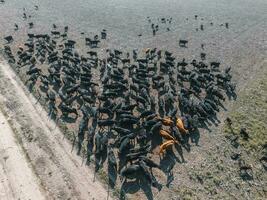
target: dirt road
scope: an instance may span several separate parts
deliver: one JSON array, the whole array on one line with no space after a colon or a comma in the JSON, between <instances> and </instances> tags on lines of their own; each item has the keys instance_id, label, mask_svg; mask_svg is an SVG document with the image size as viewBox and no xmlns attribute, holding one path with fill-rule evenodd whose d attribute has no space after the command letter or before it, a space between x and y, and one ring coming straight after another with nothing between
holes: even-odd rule
<instances>
[{"instance_id":1,"label":"dirt road","mask_svg":"<svg viewBox=\"0 0 267 200\"><path fill-rule=\"evenodd\" d=\"M20 146L17 142L15 136L4 115L0 111L0 156L1 154L0 161L0 199L5 199L9 200L16 199L38 199L42 200L45 199L42 189L39 186L38 179L34 175Z\"/></svg>"},{"instance_id":2,"label":"dirt road","mask_svg":"<svg viewBox=\"0 0 267 200\"><path fill-rule=\"evenodd\" d=\"M1 114L0 117L1 129L1 135L5 134L6 139L1 136L0 145L1 167L0 172L1 176L0 197L2 199L42 199L84 199L88 200L107 199L107 193L103 185L99 181L94 181L94 174L87 166L82 165L82 159L73 153L70 152L71 146L53 122L49 121L46 113L32 95L27 92L23 85L9 66L2 60L0 60L0 108L8 120L10 127L7 125L7 121ZM7 149L12 146L14 149ZM7 129L7 133L2 132ZM12 135L11 127L14 134Z\"/></svg>"}]
</instances>

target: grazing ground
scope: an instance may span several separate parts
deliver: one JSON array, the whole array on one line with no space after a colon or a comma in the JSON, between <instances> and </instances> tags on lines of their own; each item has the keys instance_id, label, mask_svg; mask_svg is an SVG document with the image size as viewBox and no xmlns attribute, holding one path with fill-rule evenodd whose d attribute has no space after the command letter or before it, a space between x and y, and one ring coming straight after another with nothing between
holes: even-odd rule
<instances>
[{"instance_id":1,"label":"grazing ground","mask_svg":"<svg viewBox=\"0 0 267 200\"><path fill-rule=\"evenodd\" d=\"M232 66L233 78L237 85L237 94L238 98L234 101L227 102L226 110L219 113L220 124L216 127L211 127L211 132L201 130L198 147L192 144L190 152L184 152L185 163L176 163L174 167L174 179L169 188L165 187L160 191L153 191L152 197L147 195L147 192L140 189L138 193L126 195L131 199L189 199L264 199L267 195L266 172L259 160L263 153L262 146L266 144L266 113L267 41L267 2L263 0L201 0L169 0L165 1L159 0L114 0L110 1L102 0L89 1L79 0L67 0L63 2L59 0L38 1L34 0L6 0L6 4L0 4L0 38L12 34L15 40L14 47L20 45L25 38L28 31L28 23L33 21L35 25L30 32L45 33L50 31L53 23L58 25L62 30L65 25L69 25L72 38L79 41L79 50L84 51L88 50L83 41L86 36L92 36L99 33L104 27L109 35L107 41L101 44L99 51L108 48L117 48L127 52L135 48L140 50L147 47L164 49L173 52L178 59L186 58L188 60L199 59L201 51L207 53L207 62L216 60L221 62L223 66ZM48 122L45 112L23 88L22 84L14 84L18 79L4 63L0 68L1 109L7 118L9 123L21 146L26 158L22 158L27 170L31 169L33 178L36 185L31 186L45 198L66 199L106 199L105 187L97 182L93 183L93 174L74 153L71 153L71 146L63 139L64 135L57 131L52 130L53 122ZM253 180L245 181L240 177L238 161L234 161L231 157L235 153L240 153L243 160L253 167ZM239 134L240 127L246 127L250 135L249 141L238 139L239 144L238 149L232 145L232 137ZM147 20L148 15L152 21L159 24L159 32L153 38L150 26ZM159 17L173 17L172 25L163 25L158 22ZM188 48L178 48L178 39L185 39L189 41ZM32 19L22 20L23 7L32 15ZM227 116L233 120L233 133L224 121ZM155 171L156 175L161 178L161 183L166 183L166 177L161 171ZM12 176L8 176L3 184L11 183ZM20 26L19 30L14 32L14 22ZM229 30L220 25L229 22ZM1 166L4 159L4 155L1 151ZM200 24L204 24L204 30L200 31ZM38 11L34 9L34 5L40 6ZM104 171L99 177L105 179ZM10 194L5 194L4 199L8 199ZM194 20L194 15L198 15L198 20ZM206 44L203 51L201 44ZM129 189L128 194L134 192ZM25 91L29 99L24 95ZM170 27L170 31L165 30Z\"/></svg>"}]
</instances>

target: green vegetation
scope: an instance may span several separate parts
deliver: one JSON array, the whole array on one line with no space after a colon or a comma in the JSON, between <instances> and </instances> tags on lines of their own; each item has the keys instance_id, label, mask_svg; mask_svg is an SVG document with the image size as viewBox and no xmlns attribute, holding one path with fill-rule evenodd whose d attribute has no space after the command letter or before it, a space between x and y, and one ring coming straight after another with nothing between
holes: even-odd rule
<instances>
[{"instance_id":1,"label":"green vegetation","mask_svg":"<svg viewBox=\"0 0 267 200\"><path fill-rule=\"evenodd\" d=\"M172 190L174 190L174 191L177 195L178 197L179 195L179 199L186 200L196 200L200 199L197 195L197 193L191 188L185 186L181 186Z\"/></svg>"},{"instance_id":2,"label":"green vegetation","mask_svg":"<svg viewBox=\"0 0 267 200\"><path fill-rule=\"evenodd\" d=\"M265 77L255 82L248 88L242 91L233 107L229 113L229 117L230 117L233 123L232 125L232 129L226 124L223 131L227 134L239 135L240 131L240 128L246 128L248 133L249 133L249 137L248 141L244 140L240 137L239 142L249 152L253 152L259 150L261 146L267 143L267 133L266 135L267 127L267 122L266 124L267 116L267 74Z\"/></svg>"},{"instance_id":3,"label":"green vegetation","mask_svg":"<svg viewBox=\"0 0 267 200\"><path fill-rule=\"evenodd\" d=\"M102 167L100 170L99 168L98 174L100 179L103 180L107 185L108 183L108 175L107 174L103 169Z\"/></svg>"}]
</instances>

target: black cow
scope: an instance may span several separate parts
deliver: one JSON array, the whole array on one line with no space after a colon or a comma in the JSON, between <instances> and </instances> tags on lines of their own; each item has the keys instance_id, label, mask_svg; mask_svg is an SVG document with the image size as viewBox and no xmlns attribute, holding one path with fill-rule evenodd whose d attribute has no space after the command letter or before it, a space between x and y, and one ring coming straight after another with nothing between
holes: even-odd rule
<instances>
[{"instance_id":1,"label":"black cow","mask_svg":"<svg viewBox=\"0 0 267 200\"><path fill-rule=\"evenodd\" d=\"M6 43L10 43L14 40L12 36L11 35L9 36L4 37L4 39L8 42Z\"/></svg>"},{"instance_id":2,"label":"black cow","mask_svg":"<svg viewBox=\"0 0 267 200\"><path fill-rule=\"evenodd\" d=\"M179 40L179 46L182 47L186 48L187 46L188 41L186 40Z\"/></svg>"}]
</instances>

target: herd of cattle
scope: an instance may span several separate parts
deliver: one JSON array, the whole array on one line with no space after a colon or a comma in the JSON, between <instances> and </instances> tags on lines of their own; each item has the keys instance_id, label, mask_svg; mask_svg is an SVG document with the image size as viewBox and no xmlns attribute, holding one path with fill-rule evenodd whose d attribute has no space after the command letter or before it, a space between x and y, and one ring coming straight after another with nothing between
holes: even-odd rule
<instances>
[{"instance_id":1,"label":"herd of cattle","mask_svg":"<svg viewBox=\"0 0 267 200\"><path fill-rule=\"evenodd\" d=\"M100 40L97 35L92 39L86 38L85 43L91 48L87 55L80 55L75 47L77 42L68 38L68 26L60 33L55 25L51 34L29 34L26 42L13 53L9 44L13 40L12 35L5 38L7 42L4 48L4 52L8 60L20 74L24 72L27 78L26 84L30 90L35 89L46 99L46 104L50 117L56 120L60 119L66 123L79 123L76 138L77 147L79 155L82 149L86 150L87 164L90 164L92 157L95 164L95 171L101 169L107 159L109 184L113 188L117 181L117 174L121 177L123 183L128 179L144 179L152 186L161 189L161 185L156 179L153 174L152 168L162 169L161 165L150 158L153 153L158 152L161 159L173 150L173 147L187 148L189 137L201 127L208 128L209 124L218 122L216 115L223 106L226 96L231 97L235 96L235 86L231 81L231 67L220 70L220 62L207 63L204 59L200 61L194 60L188 62L184 59L177 60L171 52L156 49L146 49L139 52L135 50L129 53L107 49L104 56L99 56L97 51L93 50L101 40L106 39L106 30L102 31Z\"/></svg>"}]
</instances>

